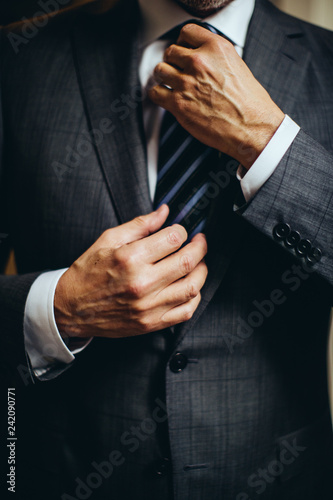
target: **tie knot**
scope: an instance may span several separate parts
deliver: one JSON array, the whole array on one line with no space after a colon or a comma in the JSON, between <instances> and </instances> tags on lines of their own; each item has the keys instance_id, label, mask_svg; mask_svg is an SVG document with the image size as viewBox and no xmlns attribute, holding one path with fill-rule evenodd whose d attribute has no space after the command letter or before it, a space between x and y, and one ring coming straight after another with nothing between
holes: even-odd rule
<instances>
[{"instance_id":1,"label":"tie knot","mask_svg":"<svg viewBox=\"0 0 333 500\"><path fill-rule=\"evenodd\" d=\"M206 22L195 19L190 19L176 26L164 34L159 38L162 40L169 40L173 42L176 41L182 28L186 25L189 24L195 24L204 28L215 34L217 34L225 38L231 42L232 43L230 39L229 39L220 31L210 24Z\"/></svg>"}]
</instances>

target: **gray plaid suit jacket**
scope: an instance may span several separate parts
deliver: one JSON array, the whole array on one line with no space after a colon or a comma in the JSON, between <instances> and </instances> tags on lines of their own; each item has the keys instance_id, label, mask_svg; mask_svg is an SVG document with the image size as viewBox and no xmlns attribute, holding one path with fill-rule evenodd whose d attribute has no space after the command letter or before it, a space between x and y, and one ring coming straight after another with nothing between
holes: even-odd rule
<instances>
[{"instance_id":1,"label":"gray plaid suit jacket","mask_svg":"<svg viewBox=\"0 0 333 500\"><path fill-rule=\"evenodd\" d=\"M1 51L2 143L0 233L9 235L0 244L3 262L10 247L14 247L19 276L0 276L0 324L1 366L8 385L17 387L19 445L17 449L17 498L27 499L200 500L243 500L256 498L281 500L332 499L333 446L326 377L326 349L333 280L333 165L332 151L333 129L333 34L282 14L265 0L257 0L243 56L257 79L266 88L275 102L303 128L275 171L249 204L223 211L223 189L216 180L217 193L208 229L208 278L203 291L201 304L192 319L174 329L134 338L113 340L95 339L68 370L49 382L33 380L25 354L23 330L24 305L31 284L42 271L69 266L103 231L152 210L148 190L145 144L138 76L137 30L138 14L133 1L122 2L106 15L93 17L84 12L49 23L14 53L11 38L3 34Z\"/></svg>"}]
</instances>

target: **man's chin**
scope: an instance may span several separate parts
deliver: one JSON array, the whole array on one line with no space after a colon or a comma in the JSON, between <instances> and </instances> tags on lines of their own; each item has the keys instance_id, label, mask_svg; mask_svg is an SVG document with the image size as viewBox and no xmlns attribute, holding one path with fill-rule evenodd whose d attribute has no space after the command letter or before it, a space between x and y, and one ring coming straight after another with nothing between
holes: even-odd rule
<instances>
[{"instance_id":1,"label":"man's chin","mask_svg":"<svg viewBox=\"0 0 333 500\"><path fill-rule=\"evenodd\" d=\"M186 0L175 0L182 8L195 17L205 18L215 13L224 8L232 2L234 0L225 0L220 6L208 7L210 6L205 7L190 5L187 4Z\"/></svg>"}]
</instances>

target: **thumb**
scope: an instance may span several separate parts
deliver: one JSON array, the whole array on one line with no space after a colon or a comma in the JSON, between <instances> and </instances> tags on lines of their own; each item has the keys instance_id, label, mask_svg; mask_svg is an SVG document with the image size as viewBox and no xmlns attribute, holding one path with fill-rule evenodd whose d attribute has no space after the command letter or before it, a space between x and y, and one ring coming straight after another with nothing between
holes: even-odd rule
<instances>
[{"instance_id":1,"label":"thumb","mask_svg":"<svg viewBox=\"0 0 333 500\"><path fill-rule=\"evenodd\" d=\"M146 237L160 229L166 220L169 213L169 209L167 205L164 204L155 211L143 216L139 216L130 221L115 228L113 228L107 231L108 244L115 248L119 247Z\"/></svg>"}]
</instances>

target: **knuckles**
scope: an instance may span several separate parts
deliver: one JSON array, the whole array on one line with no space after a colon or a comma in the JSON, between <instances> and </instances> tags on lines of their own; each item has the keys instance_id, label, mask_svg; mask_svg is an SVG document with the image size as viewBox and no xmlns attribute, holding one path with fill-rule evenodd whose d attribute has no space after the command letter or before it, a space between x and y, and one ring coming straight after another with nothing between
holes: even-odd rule
<instances>
[{"instance_id":1,"label":"knuckles","mask_svg":"<svg viewBox=\"0 0 333 500\"><path fill-rule=\"evenodd\" d=\"M184 308L183 319L183 321L187 321L191 319L193 316L195 310L192 306L188 306Z\"/></svg>"},{"instance_id":2,"label":"knuckles","mask_svg":"<svg viewBox=\"0 0 333 500\"><path fill-rule=\"evenodd\" d=\"M137 278L129 281L126 288L126 293L130 298L135 299L141 299L146 295L148 288L148 283L144 281L142 277L141 278ZM140 311L143 310L139 307L139 303L136 304Z\"/></svg>"},{"instance_id":3,"label":"knuckles","mask_svg":"<svg viewBox=\"0 0 333 500\"><path fill-rule=\"evenodd\" d=\"M163 72L164 68L164 64L166 63L160 62L155 66L154 71L154 76L160 76Z\"/></svg>"},{"instance_id":4,"label":"knuckles","mask_svg":"<svg viewBox=\"0 0 333 500\"><path fill-rule=\"evenodd\" d=\"M103 244L103 246L108 247L112 246L114 243L114 228L109 228L103 231L98 240L99 242Z\"/></svg>"},{"instance_id":5,"label":"knuckles","mask_svg":"<svg viewBox=\"0 0 333 500\"><path fill-rule=\"evenodd\" d=\"M192 311L186 311L188 312L184 312L183 318L183 322L189 321L192 317L194 312Z\"/></svg>"},{"instance_id":6,"label":"knuckles","mask_svg":"<svg viewBox=\"0 0 333 500\"><path fill-rule=\"evenodd\" d=\"M183 321L187 321L191 319L193 316L201 300L201 296L200 291L197 295L198 300L195 301L193 300L185 306L183 317Z\"/></svg>"},{"instance_id":7,"label":"knuckles","mask_svg":"<svg viewBox=\"0 0 333 500\"><path fill-rule=\"evenodd\" d=\"M194 31L198 29L198 25L194 23L188 23L183 26L180 31L180 35L185 35L185 37L187 33L191 33L194 29ZM209 31L207 31L207 34L209 34Z\"/></svg>"},{"instance_id":8,"label":"knuckles","mask_svg":"<svg viewBox=\"0 0 333 500\"><path fill-rule=\"evenodd\" d=\"M139 216L135 218L134 217L133 221L135 225L142 229L147 229L148 232L148 221L146 217L144 216Z\"/></svg>"},{"instance_id":9,"label":"knuckles","mask_svg":"<svg viewBox=\"0 0 333 500\"><path fill-rule=\"evenodd\" d=\"M97 264L100 262L104 262L108 259L110 255L110 251L109 248L105 247L101 247L97 249L93 255L94 264L96 265Z\"/></svg>"},{"instance_id":10,"label":"knuckles","mask_svg":"<svg viewBox=\"0 0 333 500\"><path fill-rule=\"evenodd\" d=\"M181 272L185 274L185 275L191 272L194 268L195 262L194 264L194 260L189 254L185 254L181 256L180 261L180 266Z\"/></svg>"},{"instance_id":11,"label":"knuckles","mask_svg":"<svg viewBox=\"0 0 333 500\"><path fill-rule=\"evenodd\" d=\"M164 58L165 62L168 62L172 59L176 49L174 48L176 47L175 44L173 44L168 47L167 48L164 53Z\"/></svg>"},{"instance_id":12,"label":"knuckles","mask_svg":"<svg viewBox=\"0 0 333 500\"><path fill-rule=\"evenodd\" d=\"M130 252L126 251L126 247L122 246L114 250L113 254L113 258L114 264L115 265L121 269L128 269L131 265L133 261L133 255L132 255L128 253Z\"/></svg>"},{"instance_id":13,"label":"knuckles","mask_svg":"<svg viewBox=\"0 0 333 500\"><path fill-rule=\"evenodd\" d=\"M204 66L205 60L204 62L204 57L198 52L193 52L189 58L188 60L190 67L196 69L201 68Z\"/></svg>"},{"instance_id":14,"label":"knuckles","mask_svg":"<svg viewBox=\"0 0 333 500\"><path fill-rule=\"evenodd\" d=\"M181 226L176 225L173 229L172 227L171 230L167 235L167 241L174 246L179 246L186 240L187 234L186 230Z\"/></svg>"},{"instance_id":15,"label":"knuckles","mask_svg":"<svg viewBox=\"0 0 333 500\"><path fill-rule=\"evenodd\" d=\"M196 297L200 292L199 287L194 283L188 283L186 287L185 294L186 300L190 300Z\"/></svg>"},{"instance_id":16,"label":"knuckles","mask_svg":"<svg viewBox=\"0 0 333 500\"><path fill-rule=\"evenodd\" d=\"M135 327L140 333L148 333L152 331L152 323L148 314L146 310L145 309L141 310L142 309L138 310L134 307L131 314L132 318L133 321L134 319Z\"/></svg>"}]
</instances>

